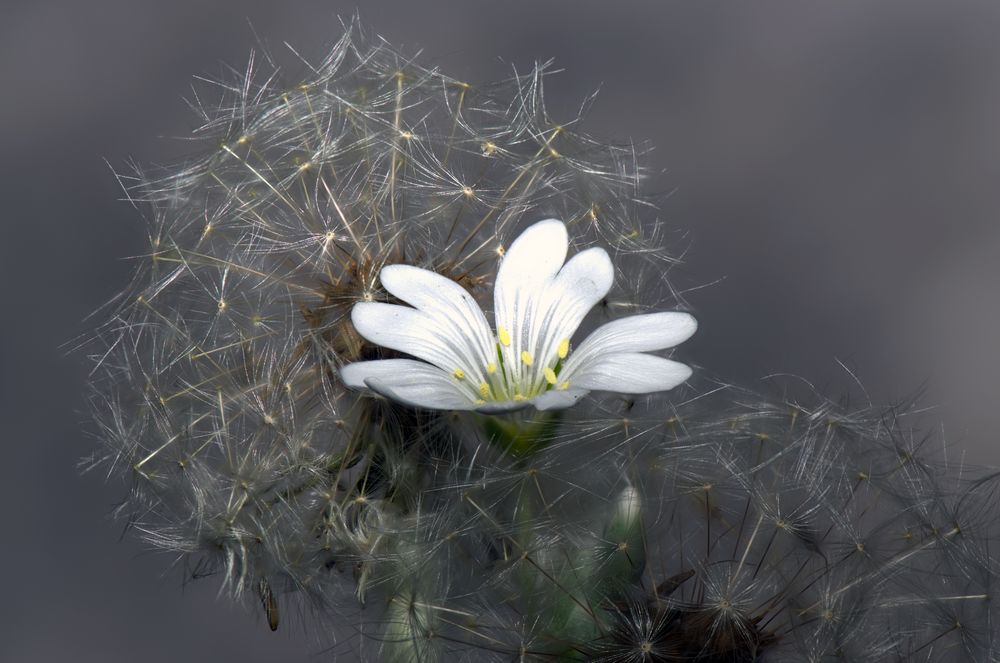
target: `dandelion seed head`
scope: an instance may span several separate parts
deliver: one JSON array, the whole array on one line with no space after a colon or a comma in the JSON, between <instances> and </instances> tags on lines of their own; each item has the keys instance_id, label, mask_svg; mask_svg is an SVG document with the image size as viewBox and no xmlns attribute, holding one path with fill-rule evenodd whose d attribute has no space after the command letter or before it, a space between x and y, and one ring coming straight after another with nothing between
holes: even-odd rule
<instances>
[{"instance_id":1,"label":"dandelion seed head","mask_svg":"<svg viewBox=\"0 0 1000 663\"><path fill-rule=\"evenodd\" d=\"M356 645L358 656L388 660L555 660L572 656L596 661L907 660L994 660L1000 657L996 634L997 477L950 465L917 426L914 408L851 407L816 394L768 396L698 377L687 386L665 391L644 382L651 359L671 363L670 342L585 372L589 337L606 347L626 338L648 338L671 322L689 336L694 323L671 275L681 262L683 240L643 195L642 146L606 144L586 134L583 118L550 118L542 88L551 68L544 64L490 86L456 80L366 35L355 21L324 59L302 66L308 75L289 85L259 57L237 79L219 82L193 99L202 155L178 165L135 173L127 193L146 218L150 249L95 340L92 400L100 446L91 464L130 486L121 510L150 545L177 555L194 578L216 573L232 596L245 597L272 629L298 614ZM485 317L485 339L475 362L454 353L434 374L457 389L453 406L433 409L402 401L344 383L343 369L362 362L427 362L420 347L381 342L386 334L428 329L425 312L402 296L418 277L442 286ZM606 271L569 330L535 335L521 312L497 315L496 292L503 273L527 280L543 265L552 279L570 266L577 282ZM484 416L483 406L592 391L569 408L549 411L532 408ZM518 238L542 221L544 230L561 239L518 261ZM391 311L397 323L371 330L355 323L355 310ZM431 327L435 351L461 349L453 328ZM563 298L545 295L539 311L558 312Z\"/></svg>"}]
</instances>

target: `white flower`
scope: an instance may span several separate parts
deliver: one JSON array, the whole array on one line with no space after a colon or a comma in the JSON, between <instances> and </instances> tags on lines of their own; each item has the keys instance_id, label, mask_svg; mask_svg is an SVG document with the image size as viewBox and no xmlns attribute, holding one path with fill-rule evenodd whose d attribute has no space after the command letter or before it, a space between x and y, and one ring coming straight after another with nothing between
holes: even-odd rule
<instances>
[{"instance_id":1,"label":"white flower","mask_svg":"<svg viewBox=\"0 0 1000 663\"><path fill-rule=\"evenodd\" d=\"M434 272L403 264L384 266L379 277L386 290L412 307L382 303L358 303L352 309L352 321L358 332L369 341L419 358L364 361L342 367L341 376L349 388L368 388L388 398L417 407L440 410L473 410L490 413L514 410L530 405L543 410L569 407L592 389L634 394L668 390L684 382L691 374L689 366L647 353L671 347L691 337L697 326L693 316L679 312L662 312L621 318L597 328L571 353L571 338L589 310L605 296L612 285L614 270L607 253L599 247L581 251L564 264L568 248L567 230L562 222L550 219L533 224L512 242L499 267L494 289L495 334L480 307L462 286Z\"/></svg>"}]
</instances>

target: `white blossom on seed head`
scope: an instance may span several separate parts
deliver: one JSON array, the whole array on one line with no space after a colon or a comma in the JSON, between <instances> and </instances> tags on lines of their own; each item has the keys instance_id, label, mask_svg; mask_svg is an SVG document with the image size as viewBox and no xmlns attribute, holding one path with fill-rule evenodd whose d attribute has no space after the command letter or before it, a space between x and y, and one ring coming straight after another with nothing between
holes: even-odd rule
<instances>
[{"instance_id":1,"label":"white blossom on seed head","mask_svg":"<svg viewBox=\"0 0 1000 663\"><path fill-rule=\"evenodd\" d=\"M637 394L669 390L686 381L692 371L687 365L645 353L675 346L692 336L698 324L687 312L665 312L630 316L601 325L570 353L570 341L585 316L611 289L614 271L608 254L600 247L580 251L567 262L568 238L564 223L551 219L533 224L512 242L500 264L494 288L495 328L491 328L481 308L461 285L435 272L403 264L384 266L379 277L388 292L411 306L364 302L354 305L351 319L358 332L372 343L416 357L357 362L343 367L340 375L349 388L367 388L393 400L416 407L439 410L474 410L490 414L533 406L540 410L567 408L592 390Z\"/></svg>"}]
</instances>

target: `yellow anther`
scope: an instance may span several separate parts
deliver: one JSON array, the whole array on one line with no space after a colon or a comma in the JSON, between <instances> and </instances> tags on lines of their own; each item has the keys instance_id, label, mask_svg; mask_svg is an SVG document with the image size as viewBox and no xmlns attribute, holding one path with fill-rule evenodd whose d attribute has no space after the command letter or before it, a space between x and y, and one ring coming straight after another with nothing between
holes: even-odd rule
<instances>
[{"instance_id":1,"label":"yellow anther","mask_svg":"<svg viewBox=\"0 0 1000 663\"><path fill-rule=\"evenodd\" d=\"M544 370L544 375L547 382L551 385L555 385L557 382L557 376L552 368L546 367Z\"/></svg>"},{"instance_id":2,"label":"yellow anther","mask_svg":"<svg viewBox=\"0 0 1000 663\"><path fill-rule=\"evenodd\" d=\"M515 393L513 397L514 402L515 401L524 401L525 397L521 394L519 393Z\"/></svg>"},{"instance_id":3,"label":"yellow anther","mask_svg":"<svg viewBox=\"0 0 1000 663\"><path fill-rule=\"evenodd\" d=\"M486 367L487 373L492 375L496 373L497 371L497 364L494 362L490 362Z\"/></svg>"},{"instance_id":4,"label":"yellow anther","mask_svg":"<svg viewBox=\"0 0 1000 663\"><path fill-rule=\"evenodd\" d=\"M490 387L488 383L483 382L479 386L479 392L484 399L490 397Z\"/></svg>"},{"instance_id":5,"label":"yellow anther","mask_svg":"<svg viewBox=\"0 0 1000 663\"><path fill-rule=\"evenodd\" d=\"M499 327L498 332L499 340L503 346L510 346L511 341L509 333L507 329L503 327Z\"/></svg>"},{"instance_id":6,"label":"yellow anther","mask_svg":"<svg viewBox=\"0 0 1000 663\"><path fill-rule=\"evenodd\" d=\"M497 147L493 142L489 141L485 141L481 146L482 150L484 156L491 156L496 151Z\"/></svg>"},{"instance_id":7,"label":"yellow anther","mask_svg":"<svg viewBox=\"0 0 1000 663\"><path fill-rule=\"evenodd\" d=\"M527 351L522 351L521 355L521 359L523 363L527 366L532 366L534 360L532 354Z\"/></svg>"},{"instance_id":8,"label":"yellow anther","mask_svg":"<svg viewBox=\"0 0 1000 663\"><path fill-rule=\"evenodd\" d=\"M474 402L474 404L478 405L482 405L486 403L486 401L482 399L476 399Z\"/></svg>"},{"instance_id":9,"label":"yellow anther","mask_svg":"<svg viewBox=\"0 0 1000 663\"><path fill-rule=\"evenodd\" d=\"M461 380L465 379L466 374L465 373L461 368L457 368L453 371L453 375L456 379Z\"/></svg>"},{"instance_id":10,"label":"yellow anther","mask_svg":"<svg viewBox=\"0 0 1000 663\"><path fill-rule=\"evenodd\" d=\"M557 389L560 390L567 390L569 387L569 381L565 381L558 385Z\"/></svg>"},{"instance_id":11,"label":"yellow anther","mask_svg":"<svg viewBox=\"0 0 1000 663\"><path fill-rule=\"evenodd\" d=\"M560 341L557 352L559 359L565 359L568 355L570 342L569 338L565 338Z\"/></svg>"}]
</instances>

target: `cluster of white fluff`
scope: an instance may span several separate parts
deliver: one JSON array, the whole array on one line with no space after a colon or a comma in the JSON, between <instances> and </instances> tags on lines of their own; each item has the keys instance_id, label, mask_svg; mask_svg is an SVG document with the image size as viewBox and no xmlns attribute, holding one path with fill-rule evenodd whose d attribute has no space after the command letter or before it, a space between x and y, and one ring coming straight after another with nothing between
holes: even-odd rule
<instances>
[{"instance_id":1,"label":"cluster of white fluff","mask_svg":"<svg viewBox=\"0 0 1000 663\"><path fill-rule=\"evenodd\" d=\"M351 657L390 661L998 661L996 583L997 481L948 466L912 428L905 412L849 409L816 396L808 403L768 399L697 377L686 387L651 394L589 393L556 410L488 411L471 398L469 407L414 407L413 399L392 398L401 376L344 383L343 369L369 361L420 359L419 345L382 343L392 329L377 325L360 333L351 320L356 306L401 305L380 277L386 265L407 265L457 285L487 312L504 253L523 230L541 219L561 219L572 256L597 249L609 257L611 288L596 298L573 343L607 321L686 308L667 280L680 242L641 194L635 147L605 145L583 134L579 119L555 123L542 105L543 66L494 85L473 85L419 66L353 26L301 84L258 70L200 97L202 157L133 179L129 195L148 216L149 250L98 338L92 399L103 445L93 464L127 480L132 489L122 508L152 545L184 557L196 574L217 573L234 593L261 606L272 630L304 607L315 630L329 633ZM551 336L552 378L561 367L563 336ZM555 394L560 383L538 370L533 388ZM504 358L503 330L483 331Z\"/></svg>"}]
</instances>

